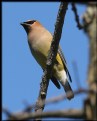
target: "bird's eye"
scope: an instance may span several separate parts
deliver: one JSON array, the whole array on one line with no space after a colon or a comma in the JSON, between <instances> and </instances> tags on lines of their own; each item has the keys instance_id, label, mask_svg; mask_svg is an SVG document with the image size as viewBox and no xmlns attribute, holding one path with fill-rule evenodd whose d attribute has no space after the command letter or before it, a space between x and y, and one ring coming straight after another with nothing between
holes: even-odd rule
<instances>
[{"instance_id":1,"label":"bird's eye","mask_svg":"<svg viewBox=\"0 0 97 121\"><path fill-rule=\"evenodd\" d=\"M34 24L32 23L36 22L36 20L30 20L32 21L23 22L29 24Z\"/></svg>"}]
</instances>

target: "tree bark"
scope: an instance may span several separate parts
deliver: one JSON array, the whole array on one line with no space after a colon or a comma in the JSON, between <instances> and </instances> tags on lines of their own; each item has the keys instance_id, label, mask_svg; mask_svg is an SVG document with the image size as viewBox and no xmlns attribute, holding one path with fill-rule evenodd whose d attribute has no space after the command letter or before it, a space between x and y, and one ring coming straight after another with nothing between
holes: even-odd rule
<instances>
[{"instance_id":1,"label":"tree bark","mask_svg":"<svg viewBox=\"0 0 97 121\"><path fill-rule=\"evenodd\" d=\"M87 9L83 17L84 25L88 25L86 26L85 26L84 30L86 33L89 39L89 58L88 73L88 77L87 77L89 89L95 91L97 91L97 28L96 30L97 26L97 5L96 3L94 7L88 5L87 8ZM97 120L97 103L96 103L97 101L96 94L92 93L94 94L89 93L88 97L85 101L84 105L85 111L86 119L91 120Z\"/></svg>"}]
</instances>

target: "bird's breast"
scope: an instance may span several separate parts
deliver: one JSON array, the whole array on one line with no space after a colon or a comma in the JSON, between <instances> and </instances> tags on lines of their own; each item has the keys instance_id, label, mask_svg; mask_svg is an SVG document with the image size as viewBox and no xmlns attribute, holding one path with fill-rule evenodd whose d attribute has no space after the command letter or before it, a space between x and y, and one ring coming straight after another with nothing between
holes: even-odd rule
<instances>
[{"instance_id":1,"label":"bird's breast","mask_svg":"<svg viewBox=\"0 0 97 121\"><path fill-rule=\"evenodd\" d=\"M42 68L45 68L47 58L50 47L50 43L51 44L48 40L43 40L43 38L37 38L39 39L36 38L35 40L35 38L31 40L28 40L29 46L32 54L36 60L40 65Z\"/></svg>"}]
</instances>

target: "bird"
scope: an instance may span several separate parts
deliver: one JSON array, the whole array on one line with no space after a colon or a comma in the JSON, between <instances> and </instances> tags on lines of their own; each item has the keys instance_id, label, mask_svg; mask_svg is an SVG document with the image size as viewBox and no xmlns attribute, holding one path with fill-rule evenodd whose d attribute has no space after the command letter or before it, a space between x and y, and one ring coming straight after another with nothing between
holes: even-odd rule
<instances>
[{"instance_id":1,"label":"bird","mask_svg":"<svg viewBox=\"0 0 97 121\"><path fill-rule=\"evenodd\" d=\"M37 62L41 67L43 70L43 72L46 67L46 63L47 59L51 44L53 37L51 33L38 21L36 20L28 20L25 22L20 23L23 27L25 30L27 34L28 44L32 54ZM52 70L52 74L51 78L50 78L57 88L60 89L60 83L64 90L65 90L67 99L70 100L74 97L74 94L72 89L68 81L69 79L72 83L72 80L70 74L68 70L66 61L60 45L59 45L57 54L55 60L54 65Z\"/></svg>"}]
</instances>

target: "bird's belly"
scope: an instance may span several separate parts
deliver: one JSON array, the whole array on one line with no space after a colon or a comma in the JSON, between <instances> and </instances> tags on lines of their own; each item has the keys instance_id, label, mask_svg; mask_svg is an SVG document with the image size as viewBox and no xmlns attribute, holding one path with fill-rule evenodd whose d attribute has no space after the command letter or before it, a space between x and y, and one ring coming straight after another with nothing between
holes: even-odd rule
<instances>
[{"instance_id":1,"label":"bird's belly","mask_svg":"<svg viewBox=\"0 0 97 121\"><path fill-rule=\"evenodd\" d=\"M46 65L47 57L42 54L38 52L33 52L33 55L34 57L38 63L42 68L43 69L45 69ZM61 76L60 73L63 69L63 66L59 64L54 64L52 71L52 75L58 79L59 81L61 77L59 76Z\"/></svg>"},{"instance_id":2,"label":"bird's belly","mask_svg":"<svg viewBox=\"0 0 97 121\"><path fill-rule=\"evenodd\" d=\"M47 57L43 55L43 54L38 51L32 51L32 53L35 59L38 63L43 69L46 67L46 63Z\"/></svg>"},{"instance_id":3,"label":"bird's belly","mask_svg":"<svg viewBox=\"0 0 97 121\"><path fill-rule=\"evenodd\" d=\"M50 43L49 42L47 46L47 43L43 42L45 43L40 42L42 43L38 43L34 44L34 47L32 43L32 46L31 44L29 45L31 50L32 54L38 63L42 68L43 69L45 69L46 65L47 58L49 51L50 47ZM53 71L52 72L56 78L60 77L58 76L60 71L63 70L63 65L62 64L55 61L55 63L53 67ZM58 56L57 54L56 59L57 61Z\"/></svg>"}]
</instances>

